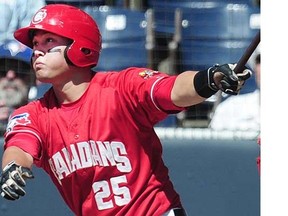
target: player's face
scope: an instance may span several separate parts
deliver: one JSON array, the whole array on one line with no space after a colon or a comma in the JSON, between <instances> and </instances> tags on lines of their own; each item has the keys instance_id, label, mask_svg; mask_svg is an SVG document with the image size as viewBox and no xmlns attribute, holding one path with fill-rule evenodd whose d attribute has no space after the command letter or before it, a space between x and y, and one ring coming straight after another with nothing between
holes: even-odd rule
<instances>
[{"instance_id":1,"label":"player's face","mask_svg":"<svg viewBox=\"0 0 288 216\"><path fill-rule=\"evenodd\" d=\"M35 32L33 39L33 56L32 58L33 68L36 74L37 79L40 81L55 84L55 82L63 82L65 77L67 78L67 73L69 73L69 67L65 59L64 55L64 51L66 47L70 44L70 40L66 38L59 36L55 34L39 30Z\"/></svg>"}]
</instances>

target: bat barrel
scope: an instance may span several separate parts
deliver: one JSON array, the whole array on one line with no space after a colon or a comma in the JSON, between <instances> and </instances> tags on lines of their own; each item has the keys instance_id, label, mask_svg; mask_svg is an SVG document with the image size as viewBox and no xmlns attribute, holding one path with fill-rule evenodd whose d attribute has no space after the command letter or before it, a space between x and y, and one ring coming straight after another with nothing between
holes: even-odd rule
<instances>
[{"instance_id":1,"label":"bat barrel","mask_svg":"<svg viewBox=\"0 0 288 216\"><path fill-rule=\"evenodd\" d=\"M241 57L237 63L237 64L234 70L236 74L242 72L245 66L245 65L249 59L252 54L253 53L260 42L260 29L259 31L256 36L255 36L250 44Z\"/></svg>"}]
</instances>

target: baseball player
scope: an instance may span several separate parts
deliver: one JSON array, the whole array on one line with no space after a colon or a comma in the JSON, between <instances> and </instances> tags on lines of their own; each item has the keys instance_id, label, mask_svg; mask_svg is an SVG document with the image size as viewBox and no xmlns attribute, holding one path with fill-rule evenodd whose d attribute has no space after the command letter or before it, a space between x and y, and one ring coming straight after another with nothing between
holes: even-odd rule
<instances>
[{"instance_id":1,"label":"baseball player","mask_svg":"<svg viewBox=\"0 0 288 216\"><path fill-rule=\"evenodd\" d=\"M5 135L4 152L2 162L2 173L0 183L1 196L9 200L16 200L25 195L26 180L34 178L32 171L33 164L45 170L74 214L78 216L104 215L119 216L143 216L186 215L179 196L169 178L168 170L163 161L161 143L152 127L169 114L179 112L190 106L201 102L220 90L230 94L237 94L246 79L250 77L250 72L247 68L240 74L234 74L232 63L212 67L203 71L186 71L177 76L172 76L146 68L131 67L119 72L96 73L91 70L97 63L101 48L101 36L96 23L89 15L77 8L68 5L52 4L43 7L34 16L29 26L18 30L13 34L17 40L33 49L32 64L38 81L53 84L50 90L41 98L17 109L10 118Z\"/></svg>"}]
</instances>

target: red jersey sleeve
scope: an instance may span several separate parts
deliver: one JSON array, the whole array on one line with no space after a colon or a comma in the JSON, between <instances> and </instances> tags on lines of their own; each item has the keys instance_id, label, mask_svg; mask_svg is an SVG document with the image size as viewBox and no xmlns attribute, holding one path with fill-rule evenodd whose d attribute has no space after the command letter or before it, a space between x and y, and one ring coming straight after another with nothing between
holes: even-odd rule
<instances>
[{"instance_id":1,"label":"red jersey sleeve","mask_svg":"<svg viewBox=\"0 0 288 216\"><path fill-rule=\"evenodd\" d=\"M116 85L120 91L120 94L124 95L127 105L131 107L134 112L137 108L141 113L145 113L145 119L150 120L150 123L154 124L163 119L169 114L176 113L186 109L181 107L174 105L171 99L171 91L175 81L176 76L170 76L164 73L163 73L145 68L129 68L123 71L117 73L118 79L113 79ZM144 119L141 119L141 123L145 121Z\"/></svg>"},{"instance_id":2,"label":"red jersey sleeve","mask_svg":"<svg viewBox=\"0 0 288 216\"><path fill-rule=\"evenodd\" d=\"M5 140L4 147L5 149L10 146L16 146L20 148L24 151L28 153L34 158L34 162L37 164L42 154L41 151L41 142L42 138L38 129L38 118L39 116L36 111L35 106L39 101L35 102L32 102L14 111L9 119L6 131L4 135Z\"/></svg>"},{"instance_id":3,"label":"red jersey sleeve","mask_svg":"<svg viewBox=\"0 0 288 216\"><path fill-rule=\"evenodd\" d=\"M7 142L5 143L4 148L6 149L7 147L14 146L21 148L24 151L30 154L34 159L35 160L39 160L40 156L41 149L40 146L39 141L35 135L28 133L15 133L9 137ZM12 138L13 136L13 139L9 139Z\"/></svg>"},{"instance_id":4,"label":"red jersey sleeve","mask_svg":"<svg viewBox=\"0 0 288 216\"><path fill-rule=\"evenodd\" d=\"M152 92L152 97L154 100L156 105L162 110L169 114L172 114L177 113L180 111L184 110L186 108L176 106L172 101L171 98L171 93L176 77L177 76L173 76L171 77L167 77L163 79L160 79L159 82L157 82Z\"/></svg>"}]
</instances>

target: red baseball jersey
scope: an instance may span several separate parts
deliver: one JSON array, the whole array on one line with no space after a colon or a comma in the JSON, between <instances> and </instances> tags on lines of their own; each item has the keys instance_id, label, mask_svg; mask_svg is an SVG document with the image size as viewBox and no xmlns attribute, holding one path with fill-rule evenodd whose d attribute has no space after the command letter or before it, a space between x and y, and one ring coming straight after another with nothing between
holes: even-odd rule
<instances>
[{"instance_id":1,"label":"red baseball jersey","mask_svg":"<svg viewBox=\"0 0 288 216\"><path fill-rule=\"evenodd\" d=\"M180 199L169 178L167 168L162 161L162 147L159 139L154 131L153 126L158 122L166 117L168 113L175 113L184 109L173 105L171 98L171 90L176 77L143 68L129 68L120 72L110 72L96 73L84 95L78 100L69 104L58 104L52 88L39 100L34 101L16 110L10 118L5 136L5 147L12 146L17 146L32 155L36 166L43 168L50 176L67 204L76 215L105 215L138 216L161 215L171 208L181 207Z\"/></svg>"}]
</instances>

